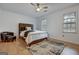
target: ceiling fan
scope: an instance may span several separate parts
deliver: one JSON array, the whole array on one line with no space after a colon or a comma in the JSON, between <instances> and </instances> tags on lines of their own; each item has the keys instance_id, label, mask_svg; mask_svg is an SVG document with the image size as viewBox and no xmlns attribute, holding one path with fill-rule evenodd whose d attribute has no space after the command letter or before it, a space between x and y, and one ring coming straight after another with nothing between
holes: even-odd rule
<instances>
[{"instance_id":1,"label":"ceiling fan","mask_svg":"<svg viewBox=\"0 0 79 59\"><path fill-rule=\"evenodd\" d=\"M42 12L47 12L48 8L49 7L42 4L38 3L31 3L31 6L32 4L37 12L44 11Z\"/></svg>"}]
</instances>

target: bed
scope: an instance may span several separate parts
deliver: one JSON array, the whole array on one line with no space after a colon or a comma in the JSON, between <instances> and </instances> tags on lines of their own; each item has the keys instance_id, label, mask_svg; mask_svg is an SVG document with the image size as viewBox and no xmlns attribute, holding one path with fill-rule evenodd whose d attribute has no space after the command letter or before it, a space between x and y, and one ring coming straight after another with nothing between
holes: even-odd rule
<instances>
[{"instance_id":1,"label":"bed","mask_svg":"<svg viewBox=\"0 0 79 59\"><path fill-rule=\"evenodd\" d=\"M48 35L46 31L42 31L34 30L33 28L33 24L29 24L19 23L19 37L24 39L28 46L31 46L33 44L43 41L43 40L48 38Z\"/></svg>"}]
</instances>

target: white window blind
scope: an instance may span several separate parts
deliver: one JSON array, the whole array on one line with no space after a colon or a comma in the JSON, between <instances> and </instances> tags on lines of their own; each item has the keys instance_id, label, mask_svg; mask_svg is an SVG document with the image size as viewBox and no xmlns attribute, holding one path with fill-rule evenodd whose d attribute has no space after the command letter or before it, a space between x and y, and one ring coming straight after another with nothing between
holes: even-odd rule
<instances>
[{"instance_id":1,"label":"white window blind","mask_svg":"<svg viewBox=\"0 0 79 59\"><path fill-rule=\"evenodd\" d=\"M42 19L41 26L41 30L47 31L45 30L47 30L47 20L45 18L43 21Z\"/></svg>"},{"instance_id":2,"label":"white window blind","mask_svg":"<svg viewBox=\"0 0 79 59\"><path fill-rule=\"evenodd\" d=\"M76 16L76 12L75 12L68 14L64 15L64 27L63 25L64 28L64 32L76 32L76 20L77 20Z\"/></svg>"}]
</instances>

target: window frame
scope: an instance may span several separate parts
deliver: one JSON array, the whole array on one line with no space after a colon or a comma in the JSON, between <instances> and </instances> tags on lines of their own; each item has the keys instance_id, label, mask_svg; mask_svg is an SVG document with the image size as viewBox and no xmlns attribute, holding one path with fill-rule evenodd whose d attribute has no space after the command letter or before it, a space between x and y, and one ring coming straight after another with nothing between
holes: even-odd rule
<instances>
[{"instance_id":1,"label":"window frame","mask_svg":"<svg viewBox=\"0 0 79 59\"><path fill-rule=\"evenodd\" d=\"M78 19L78 15L77 12L72 12L68 13L65 13L63 16L63 31L62 29L63 33L77 33L78 29L77 31L78 23L77 24ZM64 23L65 25L64 20L64 16L66 15L70 15L71 14L74 13L75 15L75 20L76 18L75 25L75 32L67 32L69 31L65 32L64 31ZM67 23L67 25L68 25L68 24Z\"/></svg>"},{"instance_id":2,"label":"window frame","mask_svg":"<svg viewBox=\"0 0 79 59\"><path fill-rule=\"evenodd\" d=\"M41 22L41 30L46 31L47 31L47 19L42 19ZM46 21L44 25L43 21Z\"/></svg>"}]
</instances>

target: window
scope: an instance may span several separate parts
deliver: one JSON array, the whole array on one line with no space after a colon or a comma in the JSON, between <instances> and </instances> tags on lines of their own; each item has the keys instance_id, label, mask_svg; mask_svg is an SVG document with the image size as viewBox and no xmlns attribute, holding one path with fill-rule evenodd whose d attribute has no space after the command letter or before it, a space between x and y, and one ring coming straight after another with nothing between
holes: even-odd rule
<instances>
[{"instance_id":1,"label":"window","mask_svg":"<svg viewBox=\"0 0 79 59\"><path fill-rule=\"evenodd\" d=\"M74 11L73 13L67 14L64 15L64 32L76 32L76 13Z\"/></svg>"},{"instance_id":2,"label":"window","mask_svg":"<svg viewBox=\"0 0 79 59\"><path fill-rule=\"evenodd\" d=\"M47 31L45 30L47 30L47 20L45 18L43 21L42 19L41 26L41 30Z\"/></svg>"}]
</instances>

